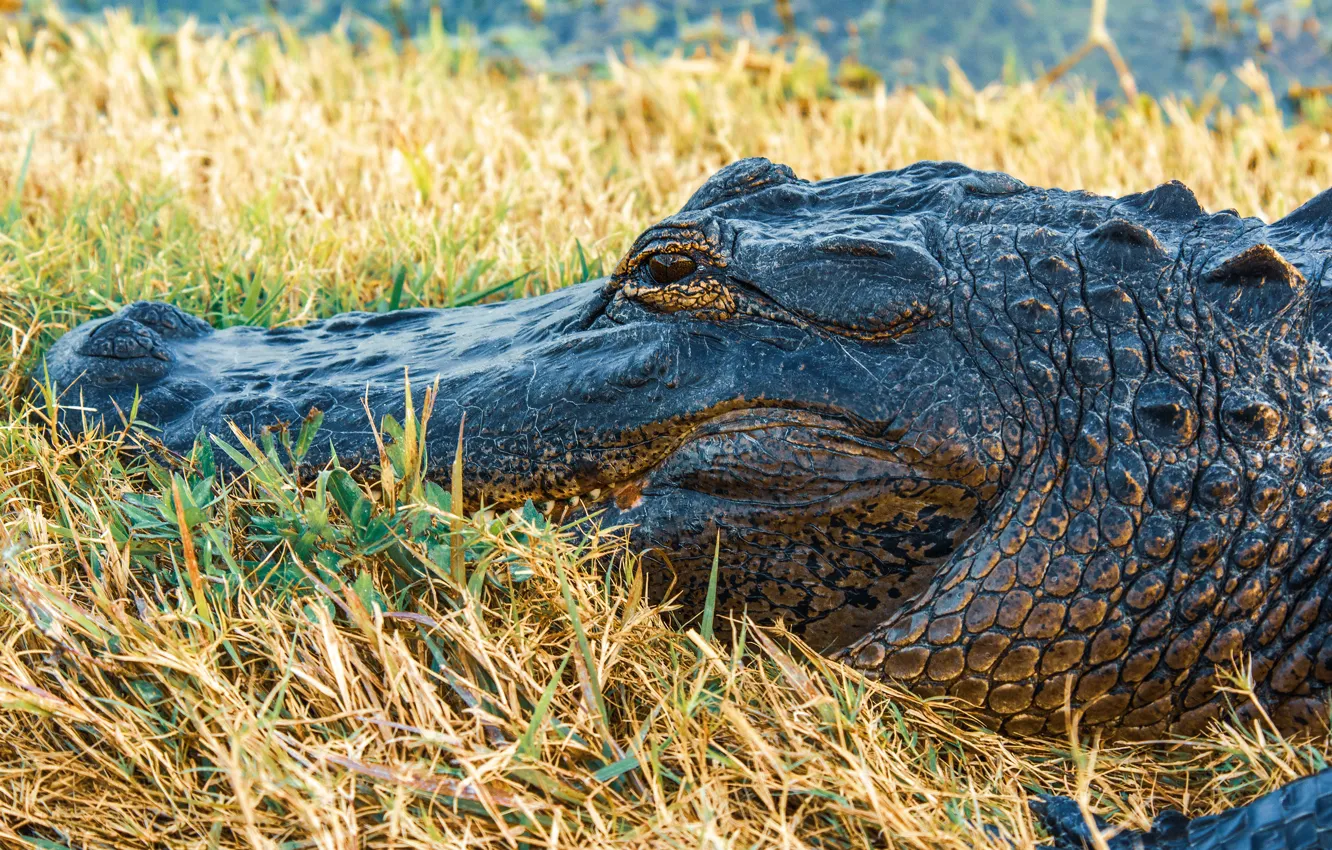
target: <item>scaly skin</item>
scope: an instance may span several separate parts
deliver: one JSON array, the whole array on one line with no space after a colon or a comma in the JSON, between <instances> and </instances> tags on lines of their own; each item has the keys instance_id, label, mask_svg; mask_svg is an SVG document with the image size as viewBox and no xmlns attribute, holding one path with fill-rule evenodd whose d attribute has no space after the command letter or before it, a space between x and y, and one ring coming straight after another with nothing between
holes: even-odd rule
<instances>
[{"instance_id":1,"label":"scaly skin","mask_svg":"<svg viewBox=\"0 0 1332 850\"><path fill-rule=\"evenodd\" d=\"M167 305L140 303L74 330L53 346L46 367L72 409L61 417L71 430L128 409L136 386L144 392L139 414L172 450L185 451L200 431L226 435L228 418L250 434L320 407L340 458L353 463L377 458L362 395L376 416L401 413L403 368L418 387L440 379L429 458L445 471L465 413L465 472L471 496L499 504L578 497L613 523L634 523L637 543L658 552L652 590L700 608L717 533L724 537L719 603L787 624L871 676L901 679L922 695L953 694L1006 733L1064 735L1072 708L1082 727L1132 739L1196 733L1227 709L1217 678L1238 660L1249 660L1260 703L1284 730L1323 729L1332 664L1332 571L1327 564L1332 507L1332 314L1322 288L1332 250L1332 192L1272 225L1226 212L1207 215L1179 182L1119 199L1026 187L1013 177L924 162L899 171L810 183L765 160L744 160L718 172L683 209L643 234L611 276L539 298L464 310L345 315L297 329L217 331Z\"/></svg>"},{"instance_id":2,"label":"scaly skin","mask_svg":"<svg viewBox=\"0 0 1332 850\"><path fill-rule=\"evenodd\" d=\"M1325 771L1289 784L1247 806L1234 808L1218 814L1190 820L1173 811L1157 815L1148 833L1126 832L1117 834L1098 818L1097 825L1109 850L1327 850L1332 847L1332 771ZM1082 850L1093 846L1090 832L1076 803L1068 798L1048 798L1033 803L1033 808L1044 821L1053 839L1048 850Z\"/></svg>"}]
</instances>

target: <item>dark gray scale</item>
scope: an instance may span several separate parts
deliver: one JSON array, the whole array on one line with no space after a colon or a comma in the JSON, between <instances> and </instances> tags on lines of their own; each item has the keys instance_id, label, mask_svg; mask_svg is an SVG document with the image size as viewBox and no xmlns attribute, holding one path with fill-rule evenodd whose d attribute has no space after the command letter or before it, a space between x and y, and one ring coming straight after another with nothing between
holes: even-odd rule
<instances>
[{"instance_id":1,"label":"dark gray scale","mask_svg":"<svg viewBox=\"0 0 1332 850\"><path fill-rule=\"evenodd\" d=\"M170 356L160 336L147 327L129 318L117 317L104 323L93 331L77 351L86 356L129 361L138 358L152 357L168 363Z\"/></svg>"},{"instance_id":2,"label":"dark gray scale","mask_svg":"<svg viewBox=\"0 0 1332 850\"><path fill-rule=\"evenodd\" d=\"M1195 398L1186 388L1176 381L1167 379L1157 379L1146 384L1135 394L1134 405L1135 424L1142 437L1165 445L1181 447L1190 445L1197 436L1200 425L1200 415Z\"/></svg>"},{"instance_id":3,"label":"dark gray scale","mask_svg":"<svg viewBox=\"0 0 1332 850\"><path fill-rule=\"evenodd\" d=\"M1157 815L1148 833L1120 832L1106 842L1109 850L1329 850L1332 846L1332 769L1295 781L1247 805L1216 814L1191 820L1173 810ZM1077 802L1067 797L1045 797L1032 801L1032 809L1053 840L1048 850L1088 850L1096 845ZM1105 835L1113 831L1103 819L1095 818L1096 826Z\"/></svg>"},{"instance_id":4,"label":"dark gray scale","mask_svg":"<svg viewBox=\"0 0 1332 850\"><path fill-rule=\"evenodd\" d=\"M1284 425L1282 412L1275 401L1259 390L1246 388L1232 391L1223 396L1220 410L1223 426L1228 436L1241 445L1252 446L1263 446L1275 440L1281 432Z\"/></svg>"},{"instance_id":5,"label":"dark gray scale","mask_svg":"<svg viewBox=\"0 0 1332 850\"><path fill-rule=\"evenodd\" d=\"M1190 224L1204 214L1193 192L1181 182L1172 180L1146 192L1127 196L1121 201L1122 205L1132 208L1142 214L1174 223Z\"/></svg>"},{"instance_id":6,"label":"dark gray scale","mask_svg":"<svg viewBox=\"0 0 1332 850\"><path fill-rule=\"evenodd\" d=\"M1269 244L1259 243L1227 257L1203 272L1204 285L1200 291L1204 298L1223 309L1236 322L1247 325L1270 321L1298 305L1306 287L1304 277Z\"/></svg>"}]
</instances>

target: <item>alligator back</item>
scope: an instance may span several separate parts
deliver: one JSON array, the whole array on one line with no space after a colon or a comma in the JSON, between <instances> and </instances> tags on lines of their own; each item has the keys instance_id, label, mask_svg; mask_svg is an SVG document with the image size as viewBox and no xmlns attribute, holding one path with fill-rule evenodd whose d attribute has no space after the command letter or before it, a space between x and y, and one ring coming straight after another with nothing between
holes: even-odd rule
<instances>
[{"instance_id":1,"label":"alligator back","mask_svg":"<svg viewBox=\"0 0 1332 850\"><path fill-rule=\"evenodd\" d=\"M1064 734L1071 720L1139 740L1196 733L1231 709L1221 684L1236 665L1247 665L1259 701L1286 731L1327 727L1326 686L1332 682L1332 569L1328 566L1332 497L1332 282L1328 281L1332 192L1325 192L1277 223L1204 212L1182 183L1114 200L1034 190L999 199L963 199L940 218L938 242L962 255L951 326L986 369L1004 410L1020 409L1006 452L1015 463L1007 491L989 513L987 526L956 551L924 592L846 652L852 663L873 674L905 681L918 693L957 696L1002 729L1019 734ZM1261 711L1258 705L1239 704L1241 717Z\"/></svg>"}]
</instances>

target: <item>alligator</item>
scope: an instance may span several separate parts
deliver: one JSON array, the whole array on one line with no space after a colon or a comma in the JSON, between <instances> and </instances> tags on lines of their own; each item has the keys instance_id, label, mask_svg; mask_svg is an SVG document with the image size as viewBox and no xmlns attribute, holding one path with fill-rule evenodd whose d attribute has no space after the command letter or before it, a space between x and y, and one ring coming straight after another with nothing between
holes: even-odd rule
<instances>
[{"instance_id":1,"label":"alligator","mask_svg":"<svg viewBox=\"0 0 1332 850\"><path fill-rule=\"evenodd\" d=\"M501 508L533 501L582 506L608 525L627 525L651 567L651 594L701 609L720 536L717 606L776 621L870 677L898 680L923 696L950 695L990 726L1013 735L1067 736L1071 725L1131 740L1195 734L1226 715L1311 735L1326 730L1332 667L1332 294L1332 189L1271 225L1230 210L1209 214L1179 181L1120 198L1029 186L1009 175L926 161L899 170L811 182L758 157L723 167L675 213L641 234L611 275L535 297L460 309L345 314L299 327L215 329L169 304L139 301L56 340L39 371L61 395L61 423L73 432L135 416L167 451L186 453L200 433L259 432L322 410L324 437L305 461L371 467L380 459L372 419L404 412L404 375L439 388L427 449L434 475L447 476L461 430L468 497ZM1197 825L1169 818L1148 834L1118 837L1148 847L1332 847L1332 774L1324 773ZM1087 826L1058 799L1040 807L1060 846L1079 846ZM1231 701L1223 684L1239 663L1249 672L1255 699Z\"/></svg>"}]
</instances>

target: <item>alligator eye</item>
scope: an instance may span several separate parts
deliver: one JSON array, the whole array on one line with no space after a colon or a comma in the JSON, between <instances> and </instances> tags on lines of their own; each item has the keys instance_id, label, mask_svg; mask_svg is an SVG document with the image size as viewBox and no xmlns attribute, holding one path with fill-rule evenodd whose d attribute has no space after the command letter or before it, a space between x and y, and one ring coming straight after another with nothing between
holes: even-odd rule
<instances>
[{"instance_id":1,"label":"alligator eye","mask_svg":"<svg viewBox=\"0 0 1332 850\"><path fill-rule=\"evenodd\" d=\"M649 260L649 272L654 281L664 285L678 282L693 273L697 267L697 263L689 257L681 254L656 254Z\"/></svg>"}]
</instances>

